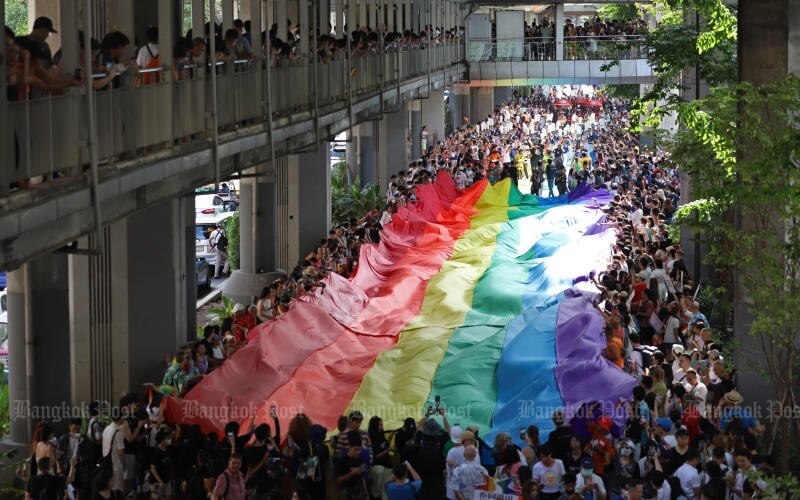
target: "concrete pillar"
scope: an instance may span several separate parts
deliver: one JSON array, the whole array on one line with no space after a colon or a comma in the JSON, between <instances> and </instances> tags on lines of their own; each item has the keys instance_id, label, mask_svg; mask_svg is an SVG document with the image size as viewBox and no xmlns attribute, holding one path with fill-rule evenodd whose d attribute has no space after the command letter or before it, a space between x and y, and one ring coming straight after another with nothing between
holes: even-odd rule
<instances>
[{"instance_id":1,"label":"concrete pillar","mask_svg":"<svg viewBox=\"0 0 800 500\"><path fill-rule=\"evenodd\" d=\"M335 36L340 39L344 33L344 0L335 0Z\"/></svg>"},{"instance_id":2,"label":"concrete pillar","mask_svg":"<svg viewBox=\"0 0 800 500\"><path fill-rule=\"evenodd\" d=\"M357 21L356 23L358 0L342 0L345 1L346 13L345 26L348 37L350 37L352 32L356 29Z\"/></svg>"},{"instance_id":3,"label":"concrete pillar","mask_svg":"<svg viewBox=\"0 0 800 500\"><path fill-rule=\"evenodd\" d=\"M276 10L275 23L277 23L278 30L277 33L277 37L282 40L286 42L288 28L287 21L288 17L287 10L287 0L277 0L276 6Z\"/></svg>"},{"instance_id":4,"label":"concrete pillar","mask_svg":"<svg viewBox=\"0 0 800 500\"><path fill-rule=\"evenodd\" d=\"M564 13L564 4L556 4L555 9L556 9L555 16L555 28L554 26L556 44L555 48L556 54L556 60L560 61L564 59L564 22L565 18Z\"/></svg>"},{"instance_id":5,"label":"concrete pillar","mask_svg":"<svg viewBox=\"0 0 800 500\"><path fill-rule=\"evenodd\" d=\"M298 242L299 242L299 181L297 155L283 156L276 160L275 171L275 177L277 208L277 222L276 229L277 251L276 264L278 268L290 272L298 262L300 253Z\"/></svg>"},{"instance_id":6,"label":"concrete pillar","mask_svg":"<svg viewBox=\"0 0 800 500\"><path fill-rule=\"evenodd\" d=\"M317 16L318 28L321 34L329 34L330 32L329 23L330 25L330 0L320 0L316 3L318 7L318 18Z\"/></svg>"},{"instance_id":7,"label":"concrete pillar","mask_svg":"<svg viewBox=\"0 0 800 500\"><path fill-rule=\"evenodd\" d=\"M299 206L299 246L301 255L305 255L316 247L320 239L327 236L327 232L331 227L331 181L330 152L327 141L319 144L317 151L296 155L299 177L302 181L302 193L303 199Z\"/></svg>"},{"instance_id":8,"label":"concrete pillar","mask_svg":"<svg viewBox=\"0 0 800 500\"><path fill-rule=\"evenodd\" d=\"M390 176L405 168L409 161L408 155L407 138L408 133L406 122L407 114L402 108L399 112L384 114L379 124L377 147L378 151L377 172L377 181L382 191L387 188Z\"/></svg>"},{"instance_id":9,"label":"concrete pillar","mask_svg":"<svg viewBox=\"0 0 800 500\"><path fill-rule=\"evenodd\" d=\"M192 37L204 37L205 15L204 17L205 7L205 0L192 0ZM201 67L195 69L196 72L199 68L202 71Z\"/></svg>"},{"instance_id":10,"label":"concrete pillar","mask_svg":"<svg viewBox=\"0 0 800 500\"><path fill-rule=\"evenodd\" d=\"M755 84L762 84L776 81L787 76L790 67L796 69L798 63L789 59L790 50L796 54L798 27L789 22L790 13L797 20L796 7L789 9L790 2L775 0L741 0L738 4L738 52L739 80ZM736 349L737 387L751 405L756 402L765 408L770 407L770 400L781 397L765 387L764 379L758 371L758 367L764 363L761 344L748 333L753 319L750 311L751 301L737 273L734 277L734 335L740 346ZM753 221L746 216L737 223L742 227L752 227ZM738 154L747 154L745 148Z\"/></svg>"},{"instance_id":11,"label":"concrete pillar","mask_svg":"<svg viewBox=\"0 0 800 500\"><path fill-rule=\"evenodd\" d=\"M486 119L488 115L492 114L494 109L494 89L491 87L470 88L470 123L478 123Z\"/></svg>"},{"instance_id":12,"label":"concrete pillar","mask_svg":"<svg viewBox=\"0 0 800 500\"><path fill-rule=\"evenodd\" d=\"M422 125L421 106L421 100L412 100L408 105L410 114L409 116L411 144L410 160L414 160L420 158L421 154L421 129Z\"/></svg>"},{"instance_id":13,"label":"concrete pillar","mask_svg":"<svg viewBox=\"0 0 800 500\"><path fill-rule=\"evenodd\" d=\"M255 177L258 168L246 170L244 174L254 176L243 178L240 183L240 270L245 273L256 273L261 270L272 271L276 266L275 261L276 255L276 198L274 170L267 166L267 174Z\"/></svg>"},{"instance_id":14,"label":"concrete pillar","mask_svg":"<svg viewBox=\"0 0 800 500\"><path fill-rule=\"evenodd\" d=\"M238 14L235 14L243 21L252 20L252 5L251 0L237 0L237 9Z\"/></svg>"},{"instance_id":15,"label":"concrete pillar","mask_svg":"<svg viewBox=\"0 0 800 500\"><path fill-rule=\"evenodd\" d=\"M445 132L444 117L444 95L443 90L431 90L428 99L421 100L421 115L422 125L426 126L429 134L428 146L435 144L435 140L441 140L444 136Z\"/></svg>"},{"instance_id":16,"label":"concrete pillar","mask_svg":"<svg viewBox=\"0 0 800 500\"><path fill-rule=\"evenodd\" d=\"M132 39L134 35L134 0L118 0L115 2L109 2L109 31L119 31L125 34ZM203 13L202 8L203 0L193 0L193 20L194 18L194 6L199 2L201 8L200 13L200 17L202 20Z\"/></svg>"},{"instance_id":17,"label":"concrete pillar","mask_svg":"<svg viewBox=\"0 0 800 500\"><path fill-rule=\"evenodd\" d=\"M309 4L308 0L297 0L298 17L292 21L300 23L300 35L299 46L300 54L304 56L309 54L309 40L315 34L314 27L310 26Z\"/></svg>"},{"instance_id":18,"label":"concrete pillar","mask_svg":"<svg viewBox=\"0 0 800 500\"><path fill-rule=\"evenodd\" d=\"M66 401L70 392L69 381L69 369L71 362L69 354L68 336L64 334L64 326L69 323L68 300L69 293L66 254L49 254L29 262L18 269L8 273L8 285L7 289L9 374L9 394L10 440L16 444L30 443L33 427L39 419L31 418L30 409L61 408L63 401L70 407L72 401Z\"/></svg>"},{"instance_id":19,"label":"concrete pillar","mask_svg":"<svg viewBox=\"0 0 800 500\"><path fill-rule=\"evenodd\" d=\"M233 28L233 21L235 17L234 9L233 0L221 0L222 14L222 29L223 37L225 32L229 29Z\"/></svg>"}]
</instances>

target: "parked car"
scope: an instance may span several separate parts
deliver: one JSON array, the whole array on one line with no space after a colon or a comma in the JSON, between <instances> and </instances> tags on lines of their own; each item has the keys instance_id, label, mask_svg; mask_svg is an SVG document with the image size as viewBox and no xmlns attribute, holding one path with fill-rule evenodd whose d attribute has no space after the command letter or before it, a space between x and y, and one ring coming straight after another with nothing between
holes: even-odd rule
<instances>
[{"instance_id":1,"label":"parked car","mask_svg":"<svg viewBox=\"0 0 800 500\"><path fill-rule=\"evenodd\" d=\"M205 290L209 290L211 285L211 268L206 259L201 257L196 257L196 281L198 290L204 289Z\"/></svg>"},{"instance_id":2,"label":"parked car","mask_svg":"<svg viewBox=\"0 0 800 500\"><path fill-rule=\"evenodd\" d=\"M234 195L222 193L216 194L201 194L195 196L195 209L196 215L214 215L226 212L234 212L238 207L238 199Z\"/></svg>"},{"instance_id":3,"label":"parked car","mask_svg":"<svg viewBox=\"0 0 800 500\"><path fill-rule=\"evenodd\" d=\"M196 257L205 259L210 267L216 266L216 258L215 253L208 240L210 233L216 228L217 224L227 221L236 212L223 212L216 214L196 214Z\"/></svg>"}]
</instances>

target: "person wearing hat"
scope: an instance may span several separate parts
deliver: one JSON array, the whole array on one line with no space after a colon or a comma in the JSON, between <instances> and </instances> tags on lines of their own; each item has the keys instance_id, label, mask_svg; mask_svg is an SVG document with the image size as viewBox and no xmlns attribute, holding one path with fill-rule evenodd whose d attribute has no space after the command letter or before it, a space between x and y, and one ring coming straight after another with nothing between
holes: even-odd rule
<instances>
[{"instance_id":1,"label":"person wearing hat","mask_svg":"<svg viewBox=\"0 0 800 500\"><path fill-rule=\"evenodd\" d=\"M758 433L763 432L763 427L759 422L752 414L750 408L744 408L740 405L744 402L742 396L737 390L731 390L724 395L720 404L722 408L719 427L724 433L734 420L738 421L742 427L752 432Z\"/></svg>"},{"instance_id":2,"label":"person wearing hat","mask_svg":"<svg viewBox=\"0 0 800 500\"><path fill-rule=\"evenodd\" d=\"M368 452L371 464L372 463L373 453L371 440L367 431L360 429L363 421L363 415L359 410L354 410L347 416L348 427L337 435L336 440L337 445L336 452L336 456L339 456L346 452L347 448L349 445L348 437L351 432L357 432L361 435L363 448L364 447Z\"/></svg>"},{"instance_id":3,"label":"person wearing hat","mask_svg":"<svg viewBox=\"0 0 800 500\"><path fill-rule=\"evenodd\" d=\"M454 473L456 468L464 464L466 460L464 452L467 446L475 446L475 441L474 434L469 431L462 431L460 425L456 424L450 428L450 435L451 441L454 445L447 453L446 461L447 473L447 498L451 500L456 498L457 485Z\"/></svg>"},{"instance_id":4,"label":"person wearing hat","mask_svg":"<svg viewBox=\"0 0 800 500\"><path fill-rule=\"evenodd\" d=\"M584 457L581 462L580 467L580 472L577 476L575 487L575 492L585 499L604 500L607 495L603 480L600 476L594 473L592 460L588 457Z\"/></svg>"},{"instance_id":5,"label":"person wearing hat","mask_svg":"<svg viewBox=\"0 0 800 500\"><path fill-rule=\"evenodd\" d=\"M231 334L236 344L242 344L247 342L247 335L250 330L256 326L255 317L248 312L248 308L240 303L234 305L232 312L232 316L233 322L231 328Z\"/></svg>"},{"instance_id":6,"label":"person wearing hat","mask_svg":"<svg viewBox=\"0 0 800 500\"><path fill-rule=\"evenodd\" d=\"M81 84L81 80L75 78L73 74L62 76L53 71L53 58L49 45L45 42L51 33L57 33L50 18L42 16L35 20L30 35L16 38L14 43L30 53L30 67L29 82L31 87L30 92L30 98L41 98L48 92L60 91L69 87Z\"/></svg>"}]
</instances>

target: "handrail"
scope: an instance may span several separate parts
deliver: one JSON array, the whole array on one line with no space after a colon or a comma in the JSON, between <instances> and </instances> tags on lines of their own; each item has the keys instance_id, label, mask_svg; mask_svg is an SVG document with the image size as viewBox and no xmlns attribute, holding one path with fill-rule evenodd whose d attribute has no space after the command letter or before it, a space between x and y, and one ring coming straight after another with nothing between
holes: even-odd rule
<instances>
[{"instance_id":1,"label":"handrail","mask_svg":"<svg viewBox=\"0 0 800 500\"><path fill-rule=\"evenodd\" d=\"M155 85L135 85L133 77L139 74L156 74L172 70L168 67L142 69L139 73L110 80L107 86L94 92L98 122L98 160L100 165L134 158L145 152L154 152L172 144L205 139L211 143L215 182L219 175L221 147L218 140L222 131L260 123L267 128L274 117L286 112L319 107L336 102L347 102L348 125L355 125L354 101L364 93L391 92L398 96L394 108L402 105L401 84L411 78L423 78L420 87L428 75L440 77L442 69L463 59L458 43L439 43L426 48L390 44L383 50L362 56L342 53L329 63L318 62L319 96L303 93L296 83L314 80L314 63L306 58L276 68L265 61L239 59L237 66L252 63L246 71L234 72L213 71L215 67L235 62L216 60L214 51L208 61L187 61L178 65L180 71L195 69L189 77L165 80ZM66 140L69 125L61 117L76 105L86 107L86 93L56 95L51 93L38 98L9 102L9 111L0 121L11 128L19 147L0 150L0 165L10 172L9 179L35 179L43 175L45 182L55 176L88 176L89 169L76 168L88 165L88 156L75 153L74 140ZM268 108L266 113L255 112L246 104L253 92L259 93ZM98 70L90 76L95 82L109 75ZM162 126L162 118L179 124L178 128ZM82 137L86 137L86 120L79 121ZM258 79L265 80L259 90L251 85ZM439 50L441 55L432 55L431 51ZM382 113L389 111L389 106L384 105ZM357 73L351 77L352 68L357 68ZM328 78L333 85L326 88Z\"/></svg>"}]
</instances>

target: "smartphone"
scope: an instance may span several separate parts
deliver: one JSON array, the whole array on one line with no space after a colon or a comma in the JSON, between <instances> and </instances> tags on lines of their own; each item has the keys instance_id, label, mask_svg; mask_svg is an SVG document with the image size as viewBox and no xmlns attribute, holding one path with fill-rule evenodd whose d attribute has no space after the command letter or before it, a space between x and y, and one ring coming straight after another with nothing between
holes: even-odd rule
<instances>
[{"instance_id":1,"label":"smartphone","mask_svg":"<svg viewBox=\"0 0 800 500\"><path fill-rule=\"evenodd\" d=\"M520 435L520 439L524 441L526 438L526 429L523 427L521 427L519 433Z\"/></svg>"},{"instance_id":2,"label":"smartphone","mask_svg":"<svg viewBox=\"0 0 800 500\"><path fill-rule=\"evenodd\" d=\"M441 396L437 395L435 397L435 403L437 407L438 407L441 401L440 397Z\"/></svg>"}]
</instances>

